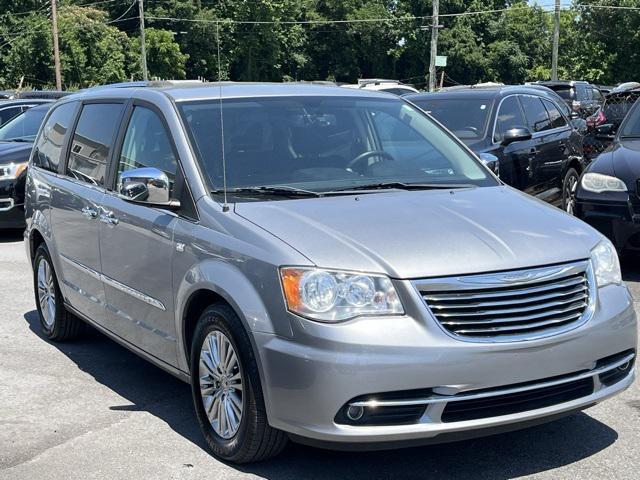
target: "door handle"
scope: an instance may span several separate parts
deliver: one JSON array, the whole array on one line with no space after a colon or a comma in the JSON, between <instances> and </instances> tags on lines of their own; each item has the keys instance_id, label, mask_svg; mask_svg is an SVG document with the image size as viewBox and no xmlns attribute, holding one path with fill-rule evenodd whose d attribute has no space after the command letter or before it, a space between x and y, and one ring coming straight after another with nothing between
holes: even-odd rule
<instances>
[{"instance_id":1,"label":"door handle","mask_svg":"<svg viewBox=\"0 0 640 480\"><path fill-rule=\"evenodd\" d=\"M116 225L119 223L119 219L117 219L114 215L112 211L103 211L103 213L101 213L99 218L101 222L107 224L112 225Z\"/></svg>"},{"instance_id":2,"label":"door handle","mask_svg":"<svg viewBox=\"0 0 640 480\"><path fill-rule=\"evenodd\" d=\"M90 219L94 219L98 217L98 211L89 207L84 207L81 212L86 218Z\"/></svg>"}]
</instances>

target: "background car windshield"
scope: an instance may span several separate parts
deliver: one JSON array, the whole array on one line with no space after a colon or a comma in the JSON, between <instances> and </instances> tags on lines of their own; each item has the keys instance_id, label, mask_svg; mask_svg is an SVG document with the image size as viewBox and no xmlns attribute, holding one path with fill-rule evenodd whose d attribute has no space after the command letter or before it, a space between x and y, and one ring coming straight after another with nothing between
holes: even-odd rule
<instances>
[{"instance_id":1,"label":"background car windshield","mask_svg":"<svg viewBox=\"0 0 640 480\"><path fill-rule=\"evenodd\" d=\"M623 127L621 131L621 136L626 137L640 137L640 109L637 101L625 121Z\"/></svg>"},{"instance_id":2,"label":"background car windshield","mask_svg":"<svg viewBox=\"0 0 640 480\"><path fill-rule=\"evenodd\" d=\"M487 125L493 102L491 99L457 98L442 98L438 99L415 100L414 103L426 111L443 124L459 138L468 143L483 139L485 136Z\"/></svg>"},{"instance_id":3,"label":"background car windshield","mask_svg":"<svg viewBox=\"0 0 640 480\"><path fill-rule=\"evenodd\" d=\"M8 122L0 128L0 141L23 140L29 140L33 141L37 135L40 126L48 110L47 108L34 108L26 111Z\"/></svg>"},{"instance_id":4,"label":"background car windshield","mask_svg":"<svg viewBox=\"0 0 640 480\"><path fill-rule=\"evenodd\" d=\"M493 185L498 183L478 161L423 113L400 100L341 97L279 97L251 99L231 99L223 101L224 142L228 187L284 185L322 191L386 182ZM214 189L220 189L223 185L220 102L212 100L208 101L182 103L179 107L200 162Z\"/></svg>"}]
</instances>

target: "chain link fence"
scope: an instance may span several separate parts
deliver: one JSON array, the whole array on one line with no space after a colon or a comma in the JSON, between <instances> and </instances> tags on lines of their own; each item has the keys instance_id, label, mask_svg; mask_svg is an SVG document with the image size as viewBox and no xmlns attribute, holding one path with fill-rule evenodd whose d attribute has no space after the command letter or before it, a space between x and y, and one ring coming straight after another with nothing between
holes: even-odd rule
<instances>
[{"instance_id":1,"label":"chain link fence","mask_svg":"<svg viewBox=\"0 0 640 480\"><path fill-rule=\"evenodd\" d=\"M617 92L613 91L606 96L604 104L592 115L587 118L587 132L584 138L583 143L584 154L587 159L593 159L609 147L613 140L617 131L626 115L632 106L640 96L640 85L638 87Z\"/></svg>"}]
</instances>

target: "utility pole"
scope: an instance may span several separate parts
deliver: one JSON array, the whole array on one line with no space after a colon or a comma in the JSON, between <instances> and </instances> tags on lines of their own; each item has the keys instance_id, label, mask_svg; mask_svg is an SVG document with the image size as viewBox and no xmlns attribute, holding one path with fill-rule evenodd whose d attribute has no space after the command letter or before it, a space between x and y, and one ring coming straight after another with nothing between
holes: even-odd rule
<instances>
[{"instance_id":1,"label":"utility pole","mask_svg":"<svg viewBox=\"0 0 640 480\"><path fill-rule=\"evenodd\" d=\"M552 63L551 76L551 80L555 81L558 80L558 54L559 46L560 24L560 0L555 0L554 30L553 32Z\"/></svg>"},{"instance_id":2,"label":"utility pole","mask_svg":"<svg viewBox=\"0 0 640 480\"><path fill-rule=\"evenodd\" d=\"M147 59L146 56L145 33L144 13L144 9L143 0L138 0L139 10L140 35L141 47L141 61L143 76L143 81L148 81Z\"/></svg>"},{"instance_id":3,"label":"utility pole","mask_svg":"<svg viewBox=\"0 0 640 480\"><path fill-rule=\"evenodd\" d=\"M432 20L431 35L430 61L429 68L429 91L431 92L435 91L437 79L436 78L436 64L437 48L438 30L440 27L438 23L439 7L439 0L433 0L433 6Z\"/></svg>"},{"instance_id":4,"label":"utility pole","mask_svg":"<svg viewBox=\"0 0 640 480\"><path fill-rule=\"evenodd\" d=\"M58 30L57 19L57 0L51 0L51 7L52 29L53 40L54 58L55 79L56 83L56 90L62 90L61 69L60 63L59 46Z\"/></svg>"}]
</instances>

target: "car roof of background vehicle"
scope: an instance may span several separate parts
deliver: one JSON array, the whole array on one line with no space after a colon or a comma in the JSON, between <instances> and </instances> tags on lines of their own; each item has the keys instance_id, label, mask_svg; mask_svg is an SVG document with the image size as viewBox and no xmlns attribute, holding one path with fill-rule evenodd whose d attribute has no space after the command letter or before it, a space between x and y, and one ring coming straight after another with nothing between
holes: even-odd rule
<instances>
[{"instance_id":1,"label":"car roof of background vehicle","mask_svg":"<svg viewBox=\"0 0 640 480\"><path fill-rule=\"evenodd\" d=\"M578 84L589 84L589 82L582 80L560 80L550 81L552 80L547 81L541 81L529 82L532 84L536 84L545 86L550 87L559 86L557 87L572 86Z\"/></svg>"},{"instance_id":2,"label":"car roof of background vehicle","mask_svg":"<svg viewBox=\"0 0 640 480\"><path fill-rule=\"evenodd\" d=\"M40 98L28 99L0 99L0 108L17 105L33 105L40 104L51 103L55 102L55 99L44 99Z\"/></svg>"},{"instance_id":3,"label":"car roof of background vehicle","mask_svg":"<svg viewBox=\"0 0 640 480\"><path fill-rule=\"evenodd\" d=\"M524 85L492 85L490 86L462 86L454 87L437 92L412 94L403 95L404 98L410 101L421 100L432 98L469 98L490 99L496 97L502 97L513 94L527 94L541 96L553 100L558 100L558 95L554 92L546 88L540 88L540 86Z\"/></svg>"},{"instance_id":4,"label":"car roof of background vehicle","mask_svg":"<svg viewBox=\"0 0 640 480\"><path fill-rule=\"evenodd\" d=\"M82 90L64 100L82 100L106 98L128 98L136 95L136 92L157 92L167 96L176 102L219 99L222 93L222 98L242 98L296 96L328 96L385 98L390 99L399 99L396 95L370 89L346 89L332 84L301 82L273 83L229 82L170 81L160 82L133 82L101 86Z\"/></svg>"},{"instance_id":5,"label":"car roof of background vehicle","mask_svg":"<svg viewBox=\"0 0 640 480\"><path fill-rule=\"evenodd\" d=\"M638 82L624 82L611 89L611 90L610 94L623 93L639 89L640 87L640 83Z\"/></svg>"}]
</instances>

